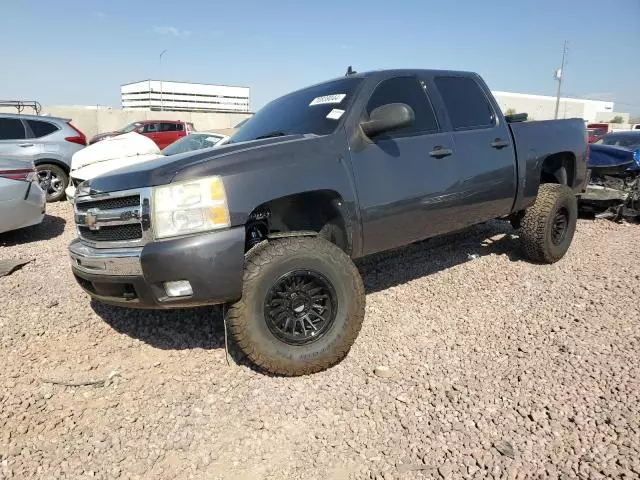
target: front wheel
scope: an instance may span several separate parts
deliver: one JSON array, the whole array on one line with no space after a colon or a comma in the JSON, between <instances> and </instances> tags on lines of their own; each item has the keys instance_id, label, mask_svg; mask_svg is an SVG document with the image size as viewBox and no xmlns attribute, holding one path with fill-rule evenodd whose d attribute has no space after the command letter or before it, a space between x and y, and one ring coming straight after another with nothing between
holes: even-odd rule
<instances>
[{"instance_id":1,"label":"front wheel","mask_svg":"<svg viewBox=\"0 0 640 480\"><path fill-rule=\"evenodd\" d=\"M65 191L69 182L69 177L63 169L57 165L53 164L43 164L36 166L36 168L38 175L38 182L45 193L47 202L55 202L61 200L65 195Z\"/></svg>"},{"instance_id":2,"label":"front wheel","mask_svg":"<svg viewBox=\"0 0 640 480\"><path fill-rule=\"evenodd\" d=\"M566 253L572 241L575 232L577 220L577 199L569 187L557 184L541 184L538 193L535 203L526 211L521 221L520 240L524 253L530 260L542 263L554 263L561 259Z\"/></svg>"},{"instance_id":3,"label":"front wheel","mask_svg":"<svg viewBox=\"0 0 640 480\"><path fill-rule=\"evenodd\" d=\"M233 305L228 313L227 324L232 338L252 362L267 371L279 375L294 376L314 373L328 368L344 358L358 335L364 318L365 298L363 283L358 271L349 257L335 245L319 237L289 237L270 241L250 251L245 261L242 299Z\"/></svg>"}]
</instances>

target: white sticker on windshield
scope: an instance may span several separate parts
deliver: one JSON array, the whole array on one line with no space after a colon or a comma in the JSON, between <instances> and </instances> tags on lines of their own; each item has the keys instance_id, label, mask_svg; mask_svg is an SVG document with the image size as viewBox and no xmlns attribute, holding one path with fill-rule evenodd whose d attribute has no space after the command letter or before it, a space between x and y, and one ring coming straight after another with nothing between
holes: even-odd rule
<instances>
[{"instance_id":1,"label":"white sticker on windshield","mask_svg":"<svg viewBox=\"0 0 640 480\"><path fill-rule=\"evenodd\" d=\"M337 109L332 109L326 117L328 119L339 120L341 117L345 112L345 110Z\"/></svg>"},{"instance_id":2,"label":"white sticker on windshield","mask_svg":"<svg viewBox=\"0 0 640 480\"><path fill-rule=\"evenodd\" d=\"M220 137L209 136L208 138L207 136L205 140L214 143L218 143L216 142L220 141Z\"/></svg>"},{"instance_id":3,"label":"white sticker on windshield","mask_svg":"<svg viewBox=\"0 0 640 480\"><path fill-rule=\"evenodd\" d=\"M337 104L341 103L346 96L346 94L334 94L318 97L312 100L309 106L329 104Z\"/></svg>"}]
</instances>

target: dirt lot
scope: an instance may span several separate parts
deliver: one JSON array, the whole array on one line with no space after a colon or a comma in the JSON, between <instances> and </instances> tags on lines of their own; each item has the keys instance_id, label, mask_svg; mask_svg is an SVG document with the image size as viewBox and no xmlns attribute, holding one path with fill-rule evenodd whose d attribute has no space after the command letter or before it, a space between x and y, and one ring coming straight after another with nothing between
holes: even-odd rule
<instances>
[{"instance_id":1,"label":"dirt lot","mask_svg":"<svg viewBox=\"0 0 640 480\"><path fill-rule=\"evenodd\" d=\"M300 378L275 378L255 372L238 357L227 367L219 310L207 309L164 313L123 310L94 303L74 284L65 249L74 235L70 205L52 204L43 226L0 236L0 259L32 257L36 260L0 282L0 478L298 478L640 478L640 267L638 261L640 226L617 225L606 221L580 220L573 247L563 261L548 267L523 262L509 226L497 222L477 227L470 232L421 243L359 262L367 290L367 315L359 338L346 360L327 372ZM388 366L394 376L382 379L372 373L379 364Z\"/></svg>"}]
</instances>

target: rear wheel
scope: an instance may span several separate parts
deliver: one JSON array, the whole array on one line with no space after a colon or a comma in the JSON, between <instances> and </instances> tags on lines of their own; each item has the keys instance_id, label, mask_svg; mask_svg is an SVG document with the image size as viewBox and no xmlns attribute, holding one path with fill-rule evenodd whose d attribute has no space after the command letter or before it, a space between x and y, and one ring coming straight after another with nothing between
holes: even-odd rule
<instances>
[{"instance_id":1,"label":"rear wheel","mask_svg":"<svg viewBox=\"0 0 640 480\"><path fill-rule=\"evenodd\" d=\"M233 339L253 363L274 374L293 376L314 373L330 367L344 358L358 335L364 316L365 297L362 281L357 269L349 257L340 249L326 240L316 237L289 237L271 241L249 252L245 264L242 299L232 306L227 316L228 328Z\"/></svg>"},{"instance_id":2,"label":"rear wheel","mask_svg":"<svg viewBox=\"0 0 640 480\"><path fill-rule=\"evenodd\" d=\"M57 165L53 164L41 164L35 167L38 173L38 180L41 187L45 193L47 202L53 202L61 200L64 196L69 182L69 177L63 169Z\"/></svg>"},{"instance_id":3,"label":"rear wheel","mask_svg":"<svg viewBox=\"0 0 640 480\"><path fill-rule=\"evenodd\" d=\"M520 239L525 255L531 260L543 263L553 263L561 259L567 251L573 238L576 227L577 217L577 200L571 189L566 186L557 184L541 184L535 203L525 213L521 221Z\"/></svg>"}]
</instances>

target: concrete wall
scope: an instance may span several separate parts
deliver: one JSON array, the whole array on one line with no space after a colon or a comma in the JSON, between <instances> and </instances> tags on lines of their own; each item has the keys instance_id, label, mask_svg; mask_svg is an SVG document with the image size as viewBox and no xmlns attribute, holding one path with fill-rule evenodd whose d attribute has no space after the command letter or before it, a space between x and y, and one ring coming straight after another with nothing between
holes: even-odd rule
<instances>
[{"instance_id":1,"label":"concrete wall","mask_svg":"<svg viewBox=\"0 0 640 480\"><path fill-rule=\"evenodd\" d=\"M180 112L167 112L128 110L96 108L57 106L43 106L41 114L71 119L73 124L89 138L100 132L113 131L131 122L143 120L182 120L188 122L192 122L197 130L206 131L220 131L228 134L231 128L242 120L252 115L248 113L202 113ZM16 108L0 108L0 112L17 113ZM34 113L26 109L22 113L30 115Z\"/></svg>"}]
</instances>

